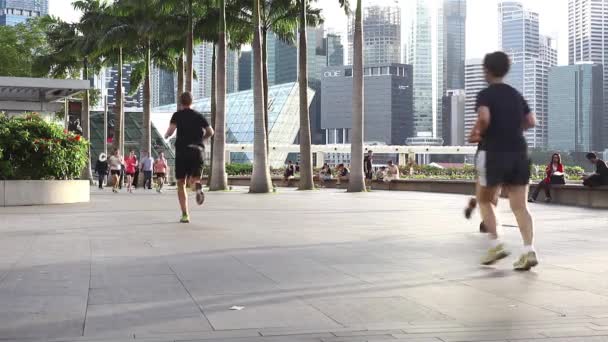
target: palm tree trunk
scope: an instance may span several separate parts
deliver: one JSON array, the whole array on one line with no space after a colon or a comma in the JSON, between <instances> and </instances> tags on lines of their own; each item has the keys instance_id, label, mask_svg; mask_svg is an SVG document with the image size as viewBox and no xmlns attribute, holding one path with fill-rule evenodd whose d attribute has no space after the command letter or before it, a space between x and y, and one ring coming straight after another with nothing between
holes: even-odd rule
<instances>
[{"instance_id":1,"label":"palm tree trunk","mask_svg":"<svg viewBox=\"0 0 608 342\"><path fill-rule=\"evenodd\" d=\"M124 115L123 104L124 100L123 87L123 60L122 47L119 47L118 54L118 67L117 69L118 77L116 88L116 102L115 106L116 116L114 120L115 124L113 140L114 149L118 150L121 155L124 155Z\"/></svg>"},{"instance_id":2,"label":"palm tree trunk","mask_svg":"<svg viewBox=\"0 0 608 342\"><path fill-rule=\"evenodd\" d=\"M150 155L152 155L151 146L152 146L151 139L151 77L150 69L151 65L151 51L150 44L149 41L146 49L145 64L144 89L143 90L143 120L142 118L143 136L141 146L142 151L146 152Z\"/></svg>"},{"instance_id":3,"label":"palm tree trunk","mask_svg":"<svg viewBox=\"0 0 608 342\"><path fill-rule=\"evenodd\" d=\"M253 68L254 113L254 150L253 171L251 179L250 190L251 193L267 193L271 191L272 187L271 179L268 165L267 142L265 126L264 109L264 100L263 81L262 52L259 4L260 0L253 0L253 15L254 29L253 52L254 59Z\"/></svg>"},{"instance_id":4,"label":"palm tree trunk","mask_svg":"<svg viewBox=\"0 0 608 342\"><path fill-rule=\"evenodd\" d=\"M217 88L215 95L217 99L217 105L214 122L215 132L215 137L213 147L213 159L210 189L212 191L222 191L228 189L225 162L225 144L226 138L225 134L226 88L226 45L225 0L220 0L220 20L219 39L217 47L217 62L216 66Z\"/></svg>"},{"instance_id":5,"label":"palm tree trunk","mask_svg":"<svg viewBox=\"0 0 608 342\"><path fill-rule=\"evenodd\" d=\"M357 4L355 22L353 62L353 115L351 147L351 172L349 179L348 192L362 192L366 191L363 170L364 114L364 80L363 76L362 25L362 0L357 0Z\"/></svg>"},{"instance_id":6,"label":"palm tree trunk","mask_svg":"<svg viewBox=\"0 0 608 342\"><path fill-rule=\"evenodd\" d=\"M89 106L90 100L90 91L85 89L84 96L82 102L81 120L82 122L83 137L88 141L90 141L90 110ZM82 171L81 179L87 179L92 182L91 159L90 146L87 149L87 162L84 169ZM85 56L83 63L83 80L88 81L88 60Z\"/></svg>"},{"instance_id":7,"label":"palm tree trunk","mask_svg":"<svg viewBox=\"0 0 608 342\"><path fill-rule=\"evenodd\" d=\"M299 49L298 53L299 63L299 93L300 127L300 179L299 190L313 190L314 186L312 162L312 155L310 121L308 103L307 50L307 37L306 26L307 28L306 16L307 0L301 0L300 4L299 37Z\"/></svg>"},{"instance_id":8,"label":"palm tree trunk","mask_svg":"<svg viewBox=\"0 0 608 342\"><path fill-rule=\"evenodd\" d=\"M183 51L182 49L178 58L177 67L177 81L176 102L177 110L179 111L181 109L180 104L181 98L180 100L181 95L184 91L184 71L185 73L184 66L185 68L184 61L184 56Z\"/></svg>"},{"instance_id":9,"label":"palm tree trunk","mask_svg":"<svg viewBox=\"0 0 608 342\"><path fill-rule=\"evenodd\" d=\"M217 97L216 86L217 82L216 63L216 46L217 45L213 44L212 58L211 83L211 101L210 105L211 111L211 125L215 130L215 122L217 110ZM207 183L210 188L212 178L214 157L214 144L215 136L211 138L210 168L210 175Z\"/></svg>"},{"instance_id":10,"label":"palm tree trunk","mask_svg":"<svg viewBox=\"0 0 608 342\"><path fill-rule=\"evenodd\" d=\"M269 117L268 119L269 104L268 106L269 101L268 97L269 89L268 71L267 62L267 30L262 28L262 60L263 74L264 106L264 113L265 129L265 133L267 144L266 151L267 149L267 155L269 155L270 144L269 137Z\"/></svg>"},{"instance_id":11,"label":"palm tree trunk","mask_svg":"<svg viewBox=\"0 0 608 342\"><path fill-rule=\"evenodd\" d=\"M186 46L187 44L186 59L187 59L186 68L185 91L192 93L193 87L193 53L194 55L193 46L194 41L193 22L193 0L189 0L188 19L188 30L187 39Z\"/></svg>"}]
</instances>

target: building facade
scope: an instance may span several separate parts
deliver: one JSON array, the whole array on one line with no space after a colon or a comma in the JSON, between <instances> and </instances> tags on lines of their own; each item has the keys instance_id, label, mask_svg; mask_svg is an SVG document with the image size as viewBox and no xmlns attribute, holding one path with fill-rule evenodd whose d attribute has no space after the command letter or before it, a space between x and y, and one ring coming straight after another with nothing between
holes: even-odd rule
<instances>
[{"instance_id":1,"label":"building facade","mask_svg":"<svg viewBox=\"0 0 608 342\"><path fill-rule=\"evenodd\" d=\"M344 47L342 43L342 38L339 34L329 33L325 39L326 62L325 66L344 66Z\"/></svg>"},{"instance_id":2,"label":"building facade","mask_svg":"<svg viewBox=\"0 0 608 342\"><path fill-rule=\"evenodd\" d=\"M194 54L193 66L196 77L193 81L193 98L205 98L211 96L212 78L213 48L213 43L203 43L194 47L195 55ZM227 93L230 93L238 91L239 83L239 55L238 51L231 50L227 50L226 57L226 87Z\"/></svg>"},{"instance_id":3,"label":"building facade","mask_svg":"<svg viewBox=\"0 0 608 342\"><path fill-rule=\"evenodd\" d=\"M569 64L574 64L578 62L592 62L603 65L604 111L602 121L603 132L608 132L608 19L608 0L568 0L568 8ZM608 134L604 134L602 144L604 148L608 148Z\"/></svg>"},{"instance_id":4,"label":"building facade","mask_svg":"<svg viewBox=\"0 0 608 342\"><path fill-rule=\"evenodd\" d=\"M487 83L485 78L481 59L471 59L466 61L465 66L465 102L464 125L464 131L463 133L465 145L470 145L467 142L468 137L477 119L476 105L477 95L480 91L487 87Z\"/></svg>"},{"instance_id":5,"label":"building facade","mask_svg":"<svg viewBox=\"0 0 608 342\"><path fill-rule=\"evenodd\" d=\"M413 134L413 105L412 82L412 67L404 64L380 64L366 66L364 70L365 83L364 88L364 124L365 128L364 141L370 143L403 145L406 139ZM321 80L322 98L322 105L321 127L325 132L326 144L350 144L352 124L352 104L353 82L351 65L343 67L329 67L325 69Z\"/></svg>"},{"instance_id":6,"label":"building facade","mask_svg":"<svg viewBox=\"0 0 608 342\"><path fill-rule=\"evenodd\" d=\"M13 26L26 21L30 18L48 15L48 4L49 0L0 0L0 26Z\"/></svg>"},{"instance_id":7,"label":"building facade","mask_svg":"<svg viewBox=\"0 0 608 342\"><path fill-rule=\"evenodd\" d=\"M586 63L573 65L554 67L549 74L549 111L548 134L548 147L553 150L579 152L585 152L602 150L602 134L602 122L604 110L603 105L603 68L601 64Z\"/></svg>"},{"instance_id":8,"label":"building facade","mask_svg":"<svg viewBox=\"0 0 608 342\"><path fill-rule=\"evenodd\" d=\"M238 90L241 91L252 89L252 81L253 71L252 72L253 55L251 49L250 51L241 51L241 54L239 58L239 75Z\"/></svg>"},{"instance_id":9,"label":"building facade","mask_svg":"<svg viewBox=\"0 0 608 342\"><path fill-rule=\"evenodd\" d=\"M175 94L177 87L175 73L166 70L156 66L153 66L151 73L152 101L152 106L155 107L164 105L174 103L176 99L176 94Z\"/></svg>"},{"instance_id":10,"label":"building facade","mask_svg":"<svg viewBox=\"0 0 608 342\"><path fill-rule=\"evenodd\" d=\"M395 63L401 63L401 9L397 0L386 0L383 4L364 7L362 16L363 44L364 57L363 61L365 65ZM354 14L349 16L348 35L348 44L349 48L348 61L349 66L353 64L354 32Z\"/></svg>"},{"instance_id":11,"label":"building facade","mask_svg":"<svg viewBox=\"0 0 608 342\"><path fill-rule=\"evenodd\" d=\"M519 91L528 102L531 109L537 116L537 126L525 132L528 145L532 148L545 148L547 144L548 83L548 77L549 69L557 64L557 53L554 40L540 35L539 30L539 17L538 13L526 9L521 2L509 1L503 1L498 4L499 20L499 48L509 54L512 62L511 69L505 80L509 84Z\"/></svg>"},{"instance_id":12,"label":"building facade","mask_svg":"<svg viewBox=\"0 0 608 342\"><path fill-rule=\"evenodd\" d=\"M448 90L443 98L443 137L444 145L455 146L463 146L465 142L464 127L465 106L466 100L466 94L464 89L458 89L456 90Z\"/></svg>"},{"instance_id":13,"label":"building facade","mask_svg":"<svg viewBox=\"0 0 608 342\"><path fill-rule=\"evenodd\" d=\"M143 108L143 91L142 86L133 93L131 87L130 80L133 67L130 63L123 66L123 76L122 83L124 92L123 93L124 99L123 103L125 108ZM116 93L118 81L118 72L117 68L113 67L111 68L106 68L101 71L98 84L101 86L102 94L107 94L108 98L108 106L112 107L117 104Z\"/></svg>"},{"instance_id":14,"label":"building facade","mask_svg":"<svg viewBox=\"0 0 608 342\"><path fill-rule=\"evenodd\" d=\"M465 58L466 36L466 0L444 0L444 21L445 33L444 43L446 44L445 51L445 85L447 89L464 89L464 72Z\"/></svg>"}]
</instances>

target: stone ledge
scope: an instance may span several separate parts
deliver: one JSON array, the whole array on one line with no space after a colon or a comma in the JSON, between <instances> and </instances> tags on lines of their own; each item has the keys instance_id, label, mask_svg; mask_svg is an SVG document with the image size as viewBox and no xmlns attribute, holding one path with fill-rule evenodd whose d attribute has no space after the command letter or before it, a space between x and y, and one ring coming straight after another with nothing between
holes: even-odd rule
<instances>
[{"instance_id":1,"label":"stone ledge","mask_svg":"<svg viewBox=\"0 0 608 342\"><path fill-rule=\"evenodd\" d=\"M8 181L0 181L0 206L5 207L14 206L48 205L57 204L81 203L90 201L90 185L89 180L10 180Z\"/></svg>"}]
</instances>

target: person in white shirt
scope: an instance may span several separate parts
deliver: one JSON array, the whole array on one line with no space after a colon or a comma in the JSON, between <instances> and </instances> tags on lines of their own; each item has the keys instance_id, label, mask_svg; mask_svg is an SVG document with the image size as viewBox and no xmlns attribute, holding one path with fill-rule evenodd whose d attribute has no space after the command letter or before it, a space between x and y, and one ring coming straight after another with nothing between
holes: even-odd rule
<instances>
[{"instance_id":1,"label":"person in white shirt","mask_svg":"<svg viewBox=\"0 0 608 342\"><path fill-rule=\"evenodd\" d=\"M399 169L393 162L394 161L389 161L388 164L387 168L386 175L384 178L384 182L389 182L393 180L396 180L400 178L400 174Z\"/></svg>"},{"instance_id":2,"label":"person in white shirt","mask_svg":"<svg viewBox=\"0 0 608 342\"><path fill-rule=\"evenodd\" d=\"M154 163L154 158L151 157L147 152L143 152L142 154L141 167L142 172L143 170L144 176L144 189L152 189L152 179Z\"/></svg>"},{"instance_id":3,"label":"person in white shirt","mask_svg":"<svg viewBox=\"0 0 608 342\"><path fill-rule=\"evenodd\" d=\"M120 184L120 178L122 169L123 161L122 157L120 155L118 150L115 150L112 155L108 158L108 162L110 170L111 177L113 182L113 186L112 191L117 194Z\"/></svg>"}]
</instances>

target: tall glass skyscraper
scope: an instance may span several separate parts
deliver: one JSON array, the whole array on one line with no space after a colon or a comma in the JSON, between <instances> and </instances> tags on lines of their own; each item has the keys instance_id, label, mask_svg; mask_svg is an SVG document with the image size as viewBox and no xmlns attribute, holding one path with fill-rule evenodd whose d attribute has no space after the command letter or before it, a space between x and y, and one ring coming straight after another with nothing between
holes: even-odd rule
<instances>
[{"instance_id":1,"label":"tall glass skyscraper","mask_svg":"<svg viewBox=\"0 0 608 342\"><path fill-rule=\"evenodd\" d=\"M194 98L206 98L211 96L212 74L213 48L213 44L209 43L204 43L194 47L195 52L193 64L196 78L193 82L193 94ZM230 93L238 91L238 76L239 60L238 51L231 50L227 50L226 59L226 85L227 93Z\"/></svg>"},{"instance_id":2,"label":"tall glass skyscraper","mask_svg":"<svg viewBox=\"0 0 608 342\"><path fill-rule=\"evenodd\" d=\"M325 39L326 65L324 66L340 66L344 65L344 47L342 43L342 38L339 34L329 33Z\"/></svg>"},{"instance_id":3,"label":"tall glass skyscraper","mask_svg":"<svg viewBox=\"0 0 608 342\"><path fill-rule=\"evenodd\" d=\"M465 142L477 120L476 104L477 94L482 90L488 86L485 78L481 59L471 59L466 61L465 66L465 103L464 126L464 132L463 134Z\"/></svg>"},{"instance_id":4,"label":"tall glass skyscraper","mask_svg":"<svg viewBox=\"0 0 608 342\"><path fill-rule=\"evenodd\" d=\"M12 26L25 22L29 18L47 15L48 13L48 0L0 0L0 25L5 26L5 25Z\"/></svg>"},{"instance_id":5,"label":"tall glass skyscraper","mask_svg":"<svg viewBox=\"0 0 608 342\"><path fill-rule=\"evenodd\" d=\"M539 14L525 8L521 2L509 1L503 1L498 4L499 20L499 48L509 54L512 62L511 69L505 81L519 91L527 100L531 109L537 116L537 124L535 128L526 131L526 138L531 148L543 148L547 146L548 104L548 77L549 69L557 64L557 53L554 40L540 35L539 30Z\"/></svg>"},{"instance_id":6,"label":"tall glass skyscraper","mask_svg":"<svg viewBox=\"0 0 608 342\"><path fill-rule=\"evenodd\" d=\"M604 110L602 122L603 132L608 132L608 20L608 0L568 0L568 7L569 47L569 64L574 64L578 62L593 62L603 65ZM608 134L604 134L602 145L603 148L608 148Z\"/></svg>"},{"instance_id":7,"label":"tall glass skyscraper","mask_svg":"<svg viewBox=\"0 0 608 342\"><path fill-rule=\"evenodd\" d=\"M363 28L364 64L369 65L374 64L401 63L401 9L397 0L384 0L384 2L379 4L366 7L363 8L363 16L362 20ZM349 16L348 35L348 46L349 50L348 59L348 64L352 66L353 58L354 34L354 14Z\"/></svg>"},{"instance_id":8,"label":"tall glass skyscraper","mask_svg":"<svg viewBox=\"0 0 608 342\"><path fill-rule=\"evenodd\" d=\"M446 55L445 72L445 83L447 89L464 89L465 45L466 47L466 0L444 0L445 42L446 46L445 57Z\"/></svg>"}]
</instances>

